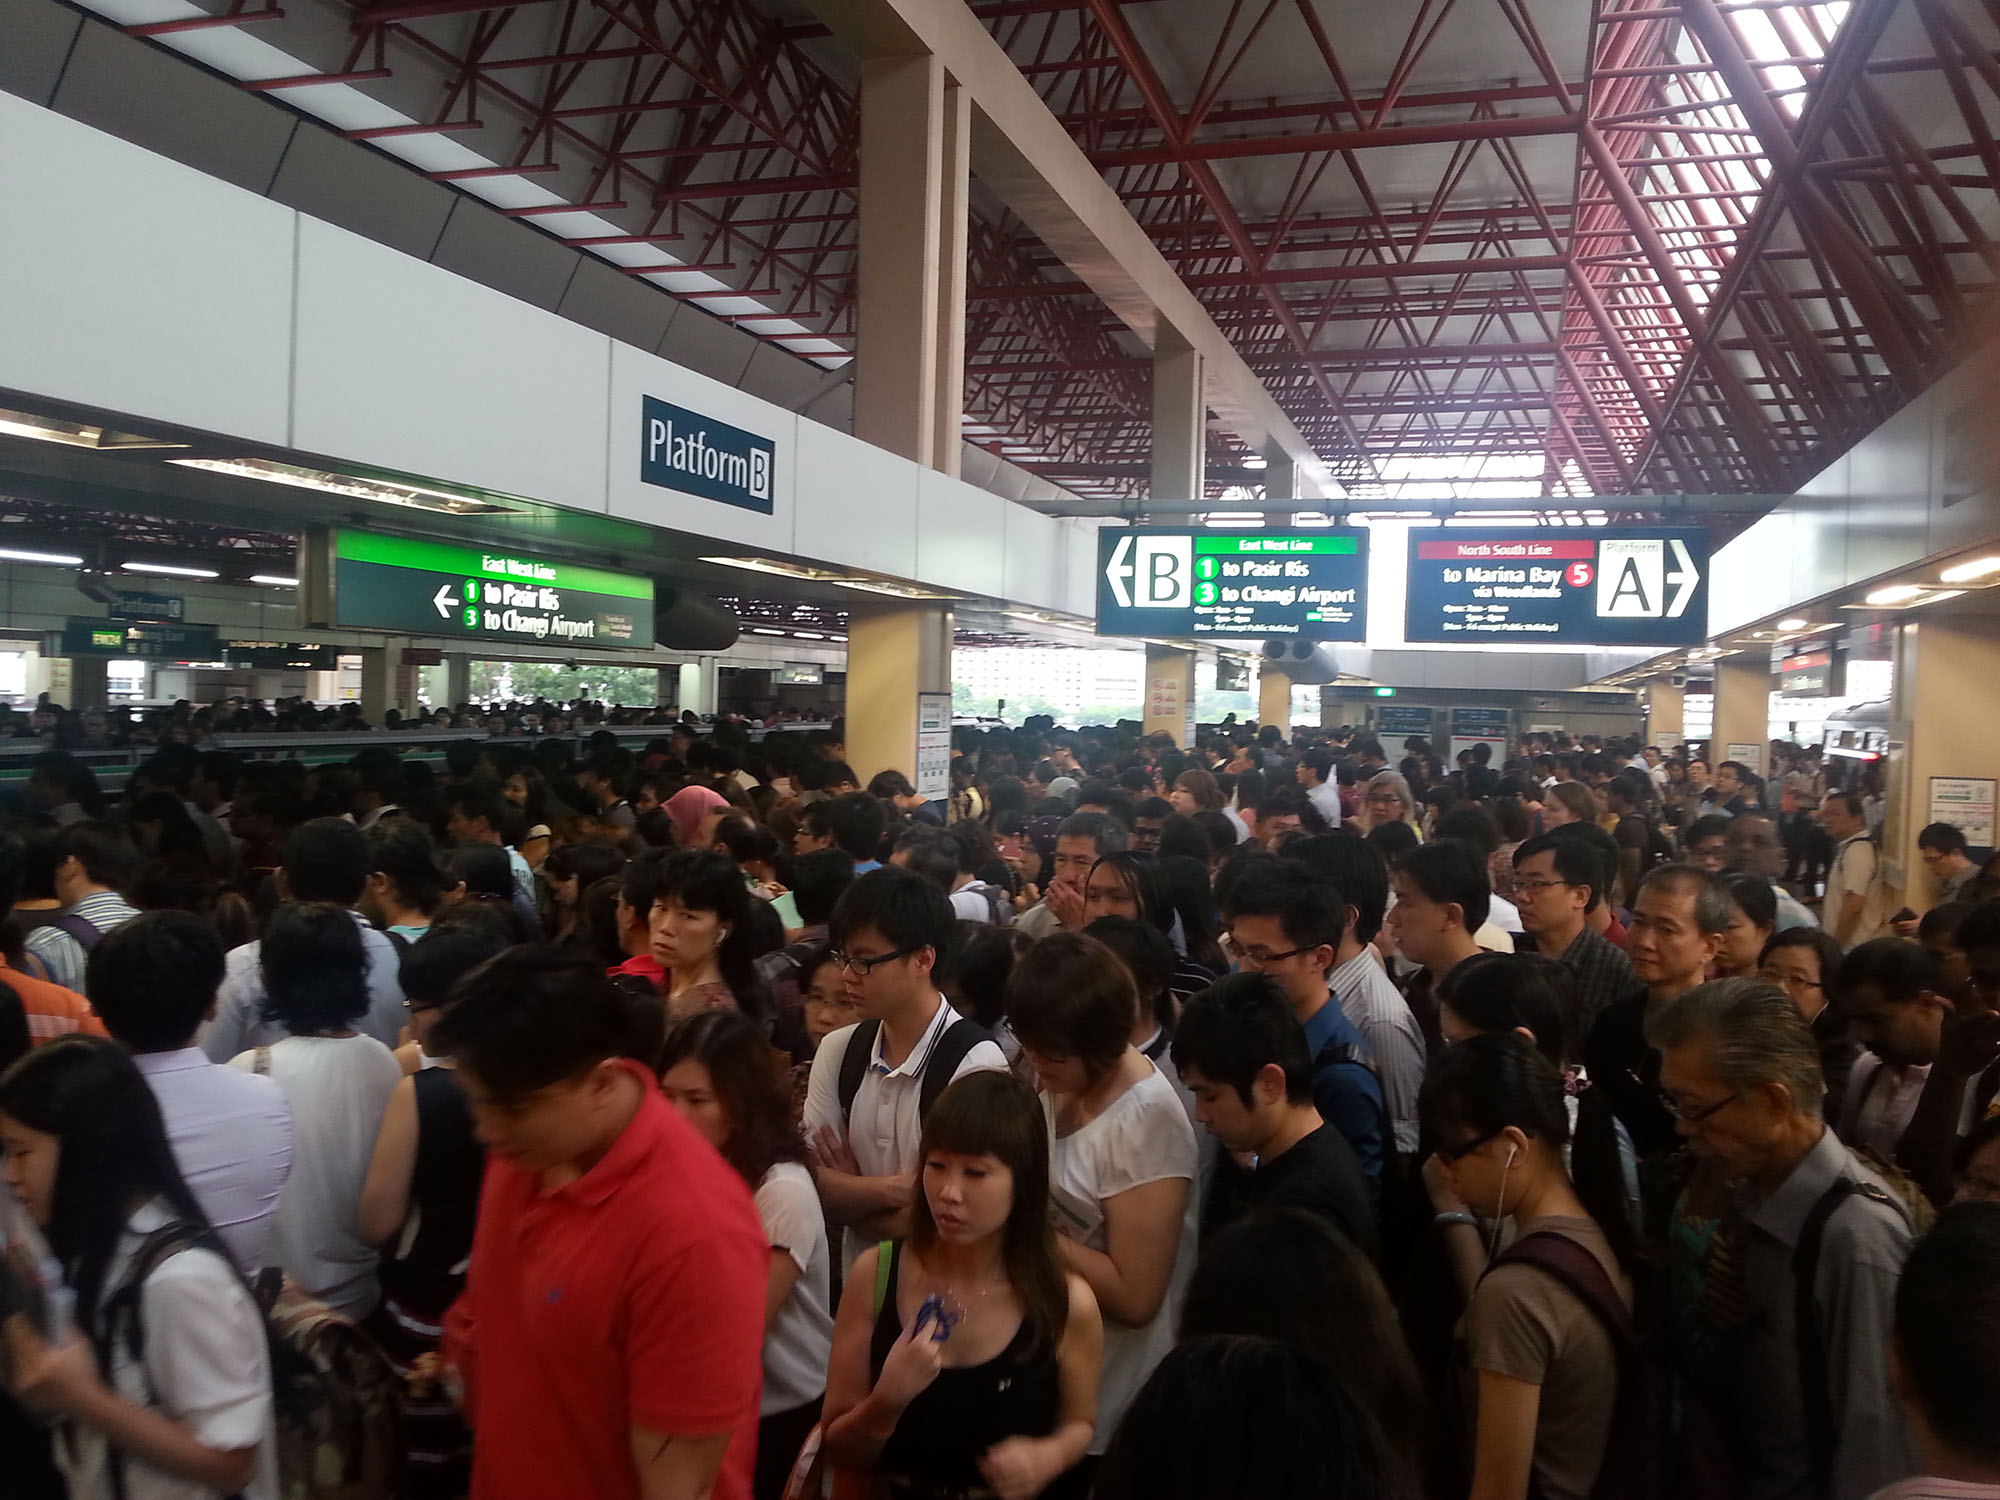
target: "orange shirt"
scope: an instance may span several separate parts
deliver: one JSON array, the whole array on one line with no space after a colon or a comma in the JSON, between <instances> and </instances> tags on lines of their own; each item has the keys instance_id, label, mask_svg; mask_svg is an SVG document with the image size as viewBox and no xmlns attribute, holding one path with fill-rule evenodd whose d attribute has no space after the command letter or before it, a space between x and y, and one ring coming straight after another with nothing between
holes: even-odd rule
<instances>
[{"instance_id":1,"label":"orange shirt","mask_svg":"<svg viewBox=\"0 0 2000 1500\"><path fill-rule=\"evenodd\" d=\"M23 1004L31 1039L38 1044L64 1034L79 1032L100 1037L108 1035L103 1023L96 1017L84 996L63 986L30 976L0 961L0 972L5 974L4 983L13 990Z\"/></svg>"}]
</instances>

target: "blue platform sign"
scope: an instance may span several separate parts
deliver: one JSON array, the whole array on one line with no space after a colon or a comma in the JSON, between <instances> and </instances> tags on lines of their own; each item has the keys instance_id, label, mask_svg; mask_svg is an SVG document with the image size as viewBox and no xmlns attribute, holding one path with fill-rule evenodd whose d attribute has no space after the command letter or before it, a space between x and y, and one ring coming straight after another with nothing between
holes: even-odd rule
<instances>
[{"instance_id":1,"label":"blue platform sign","mask_svg":"<svg viewBox=\"0 0 2000 1500\"><path fill-rule=\"evenodd\" d=\"M1707 639L1709 535L1699 528L1642 528L1582 529L1541 527L1487 531L1411 532L1405 634L1410 643L1522 644L1539 642L1569 646L1678 646L1698 644Z\"/></svg>"},{"instance_id":2,"label":"blue platform sign","mask_svg":"<svg viewBox=\"0 0 2000 1500\"><path fill-rule=\"evenodd\" d=\"M649 396L643 398L640 481L768 515L773 513L776 445L769 439Z\"/></svg>"}]
</instances>

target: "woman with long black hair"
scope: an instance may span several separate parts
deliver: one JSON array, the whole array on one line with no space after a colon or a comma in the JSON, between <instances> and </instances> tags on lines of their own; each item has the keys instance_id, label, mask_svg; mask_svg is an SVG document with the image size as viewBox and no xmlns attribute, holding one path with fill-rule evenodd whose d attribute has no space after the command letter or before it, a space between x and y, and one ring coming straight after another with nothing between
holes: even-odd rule
<instances>
[{"instance_id":1,"label":"woman with long black hair","mask_svg":"<svg viewBox=\"0 0 2000 1500\"><path fill-rule=\"evenodd\" d=\"M670 1021L710 1008L736 1008L761 1023L769 1023L773 1008L768 988L755 971L756 948L751 923L751 895L735 862L709 849L679 849L663 860L648 921L652 954L664 971L664 992Z\"/></svg>"},{"instance_id":2,"label":"woman with long black hair","mask_svg":"<svg viewBox=\"0 0 2000 1500\"><path fill-rule=\"evenodd\" d=\"M1173 941L1177 928L1183 931L1183 945L1176 947L1176 965L1167 987L1178 1004L1220 978L1225 969L1203 962L1185 950L1186 938L1175 897L1162 864L1156 857L1130 851L1118 851L1102 855L1092 866L1085 883L1085 924L1105 916L1129 917L1147 922Z\"/></svg>"},{"instance_id":3,"label":"woman with long black hair","mask_svg":"<svg viewBox=\"0 0 2000 1500\"><path fill-rule=\"evenodd\" d=\"M1446 1049L1434 1062L1421 1099L1426 1136L1438 1144L1423 1171L1467 1299L1458 1339L1473 1390L1472 1500L1523 1500L1531 1493L1557 1500L1582 1500L1591 1493L1607 1455L1619 1381L1620 1339L1611 1322L1630 1318L1632 1235L1615 1141L1609 1130L1594 1130L1578 1139L1564 1162L1572 1131L1561 1074L1533 1042L1512 1032L1472 1036ZM1502 1220L1512 1217L1516 1234L1506 1251L1493 1255Z\"/></svg>"},{"instance_id":4,"label":"woman with long black hair","mask_svg":"<svg viewBox=\"0 0 2000 1500\"><path fill-rule=\"evenodd\" d=\"M272 1374L262 1314L179 1173L152 1091L126 1051L107 1040L70 1035L38 1047L0 1076L0 1135L6 1187L45 1235L74 1297L78 1337L9 1319L7 1377L18 1399L61 1418L54 1451L74 1500L141 1494L161 1500L211 1500L222 1495L271 1500L277 1496Z\"/></svg>"}]
</instances>

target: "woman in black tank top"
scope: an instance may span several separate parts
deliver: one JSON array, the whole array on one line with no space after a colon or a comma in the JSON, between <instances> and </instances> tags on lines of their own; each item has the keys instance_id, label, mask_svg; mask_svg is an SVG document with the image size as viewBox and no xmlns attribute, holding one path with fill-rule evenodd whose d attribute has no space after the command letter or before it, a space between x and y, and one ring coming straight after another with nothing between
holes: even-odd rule
<instances>
[{"instance_id":1,"label":"woman in black tank top","mask_svg":"<svg viewBox=\"0 0 2000 1500\"><path fill-rule=\"evenodd\" d=\"M896 1500L1026 1500L1037 1495L1081 1495L1086 1487L1078 1468L1093 1430L1103 1331L1094 1298L1083 1280L1063 1271L1053 1246L1048 1197L1049 1147L1042 1112L1031 1090L1007 1073L979 1072L957 1081L941 1096L926 1122L909 1239L862 1254L849 1274L835 1329L823 1423L827 1452L835 1463L871 1470Z\"/></svg>"}]
</instances>

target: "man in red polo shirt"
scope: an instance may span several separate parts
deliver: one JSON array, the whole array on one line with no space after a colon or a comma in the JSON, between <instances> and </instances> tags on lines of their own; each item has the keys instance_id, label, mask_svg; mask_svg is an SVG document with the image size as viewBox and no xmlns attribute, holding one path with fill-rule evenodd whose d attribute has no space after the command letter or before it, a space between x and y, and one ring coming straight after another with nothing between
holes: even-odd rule
<instances>
[{"instance_id":1,"label":"man in red polo shirt","mask_svg":"<svg viewBox=\"0 0 2000 1500\"><path fill-rule=\"evenodd\" d=\"M434 1044L452 1055L489 1157L466 1288L448 1319L445 1356L465 1384L465 1413L474 1431L473 1500L749 1500L755 1452L768 1246L743 1180L662 1100L650 1069L627 1058L635 1012L589 956L522 946L492 959L463 979L434 1034Z\"/></svg>"}]
</instances>

